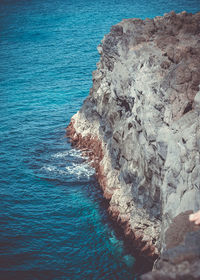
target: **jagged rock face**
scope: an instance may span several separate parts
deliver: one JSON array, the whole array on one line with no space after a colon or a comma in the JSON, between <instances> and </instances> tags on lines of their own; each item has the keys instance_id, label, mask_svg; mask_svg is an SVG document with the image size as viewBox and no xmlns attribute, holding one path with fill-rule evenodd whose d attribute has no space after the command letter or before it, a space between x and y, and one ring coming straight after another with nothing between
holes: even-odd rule
<instances>
[{"instance_id":1,"label":"jagged rock face","mask_svg":"<svg viewBox=\"0 0 200 280\"><path fill-rule=\"evenodd\" d=\"M141 277L141 280L200 280L200 269L199 265L200 261L200 230L199 226L196 226L190 222L188 216L192 211L187 211L182 213L175 217L173 221L167 230L166 235L166 250L162 253L160 257L156 262L154 266L154 271L146 274Z\"/></svg>"},{"instance_id":2,"label":"jagged rock face","mask_svg":"<svg viewBox=\"0 0 200 280\"><path fill-rule=\"evenodd\" d=\"M97 171L105 196L110 199L110 212L121 224L125 225L125 232L133 238L142 251L149 255L156 256L158 252L166 249L166 234L172 220L181 213L190 210L197 211L200 207L200 101L200 12L194 15L183 12L179 15L172 12L161 17L146 20L134 19L124 20L112 28L109 34L105 36L98 50L101 56L97 68L93 73L93 87L79 112L73 116L71 124L68 129L68 134L74 143L80 148L89 149ZM101 156L97 155L101 151Z\"/></svg>"}]
</instances>

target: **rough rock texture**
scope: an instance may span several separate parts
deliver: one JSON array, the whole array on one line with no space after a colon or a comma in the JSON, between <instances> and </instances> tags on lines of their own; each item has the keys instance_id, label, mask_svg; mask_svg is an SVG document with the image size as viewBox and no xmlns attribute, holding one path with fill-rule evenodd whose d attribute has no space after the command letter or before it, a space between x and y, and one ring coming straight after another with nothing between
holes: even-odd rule
<instances>
[{"instance_id":1,"label":"rough rock texture","mask_svg":"<svg viewBox=\"0 0 200 280\"><path fill-rule=\"evenodd\" d=\"M156 262L154 266L154 271L146 274L141 277L141 280L175 280L173 279L187 280L200 279L200 271L199 267L200 263L200 228L189 222L188 215L193 211L187 211L182 213L175 217L172 223L167 230L165 239L166 243L166 250L162 253L160 257Z\"/></svg>"},{"instance_id":2,"label":"rough rock texture","mask_svg":"<svg viewBox=\"0 0 200 280\"><path fill-rule=\"evenodd\" d=\"M200 79L200 12L194 15L183 12L179 14L172 12L163 16L145 20L135 19L124 20L112 28L109 34L105 36L98 50L101 56L97 68L93 73L93 86L80 111L74 115L68 128L68 135L75 146L82 149L89 155L106 198L110 199L109 213L123 226L126 235L130 237L140 249L141 253L156 258L161 251L160 259L155 264L153 274L144 276L144 279L171 279L155 276L162 267L164 275L167 270L173 271L173 277L184 277L178 272L191 273L187 270L189 249L194 247L193 238L199 242L199 231L186 233L180 240L174 243L169 240L174 221L181 215L182 225L188 219L187 215L182 214L189 210L195 211L200 209L200 93L199 89ZM200 261L198 252L193 259L192 264L195 270L196 261ZM200 278L171 278L175 279L200 279ZM172 243L172 249L166 244ZM191 268L192 277L196 277ZM183 231L181 225L178 230ZM181 254L186 257L181 259Z\"/></svg>"}]
</instances>

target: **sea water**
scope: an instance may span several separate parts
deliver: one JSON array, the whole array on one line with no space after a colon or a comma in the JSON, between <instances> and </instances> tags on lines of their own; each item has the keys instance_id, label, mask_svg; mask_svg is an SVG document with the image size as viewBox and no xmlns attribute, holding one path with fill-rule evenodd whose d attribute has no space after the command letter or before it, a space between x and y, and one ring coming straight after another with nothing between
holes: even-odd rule
<instances>
[{"instance_id":1,"label":"sea water","mask_svg":"<svg viewBox=\"0 0 200 280\"><path fill-rule=\"evenodd\" d=\"M92 84L92 73L99 58L96 48L105 34L109 32L111 26L125 18L138 17L143 18L161 15L172 10L179 12L183 10L194 13L199 10L199 0L184 1L138 0L95 0L91 1L75 0L0 0L0 7L0 173L0 243L1 247L0 262L0 279L64 279L68 280L85 279L136 279L137 274L145 271L145 264L141 262L136 268L137 262L123 240L121 235L111 221L107 213L107 203L102 197L102 193L95 177L94 172L80 152L72 148L65 134L65 129L71 117L80 107Z\"/></svg>"}]
</instances>

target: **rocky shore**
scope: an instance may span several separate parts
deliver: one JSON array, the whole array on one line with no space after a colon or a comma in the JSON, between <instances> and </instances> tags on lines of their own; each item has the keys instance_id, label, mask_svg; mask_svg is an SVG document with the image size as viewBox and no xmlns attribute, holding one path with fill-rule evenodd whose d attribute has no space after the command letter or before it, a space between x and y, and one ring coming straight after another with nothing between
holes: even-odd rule
<instances>
[{"instance_id":1,"label":"rocky shore","mask_svg":"<svg viewBox=\"0 0 200 280\"><path fill-rule=\"evenodd\" d=\"M98 48L100 55L100 60L97 66L97 70L93 72L93 86L81 109L72 118L67 130L67 134L70 138L73 145L82 150L89 158L96 171L98 180L103 190L104 195L109 201L109 211L112 216L122 227L126 236L132 240L134 245L140 250L141 254L156 260L152 271L141 278L145 280L154 279L200 279L200 228L190 223L188 219L189 213L200 209L200 92L199 88L200 80L200 12L194 15L183 12L179 14L172 12L152 19L127 19L112 27L110 33L105 36Z\"/></svg>"}]
</instances>

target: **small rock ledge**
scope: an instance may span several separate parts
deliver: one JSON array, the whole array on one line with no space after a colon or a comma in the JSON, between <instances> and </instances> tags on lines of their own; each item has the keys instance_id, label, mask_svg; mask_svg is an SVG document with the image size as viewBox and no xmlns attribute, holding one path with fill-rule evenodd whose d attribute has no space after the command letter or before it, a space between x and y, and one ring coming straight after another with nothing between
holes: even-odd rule
<instances>
[{"instance_id":1,"label":"small rock ledge","mask_svg":"<svg viewBox=\"0 0 200 280\"><path fill-rule=\"evenodd\" d=\"M148 256L154 260L159 256L154 265L153 271L143 276L142 279L200 279L199 256L200 232L199 227L192 226L188 220L189 211L197 211L200 207L200 95L199 87L200 81L200 13L192 15L185 12L178 14L172 12L163 16L152 19L127 19L112 27L110 33L105 36L98 48L101 57L96 69L93 73L93 87L79 112L73 116L67 130L67 134L70 138L73 145L83 151L89 158L96 171L97 177L102 188L105 198L109 199L109 211L112 216L123 228L126 236L131 239L143 255Z\"/></svg>"}]
</instances>

